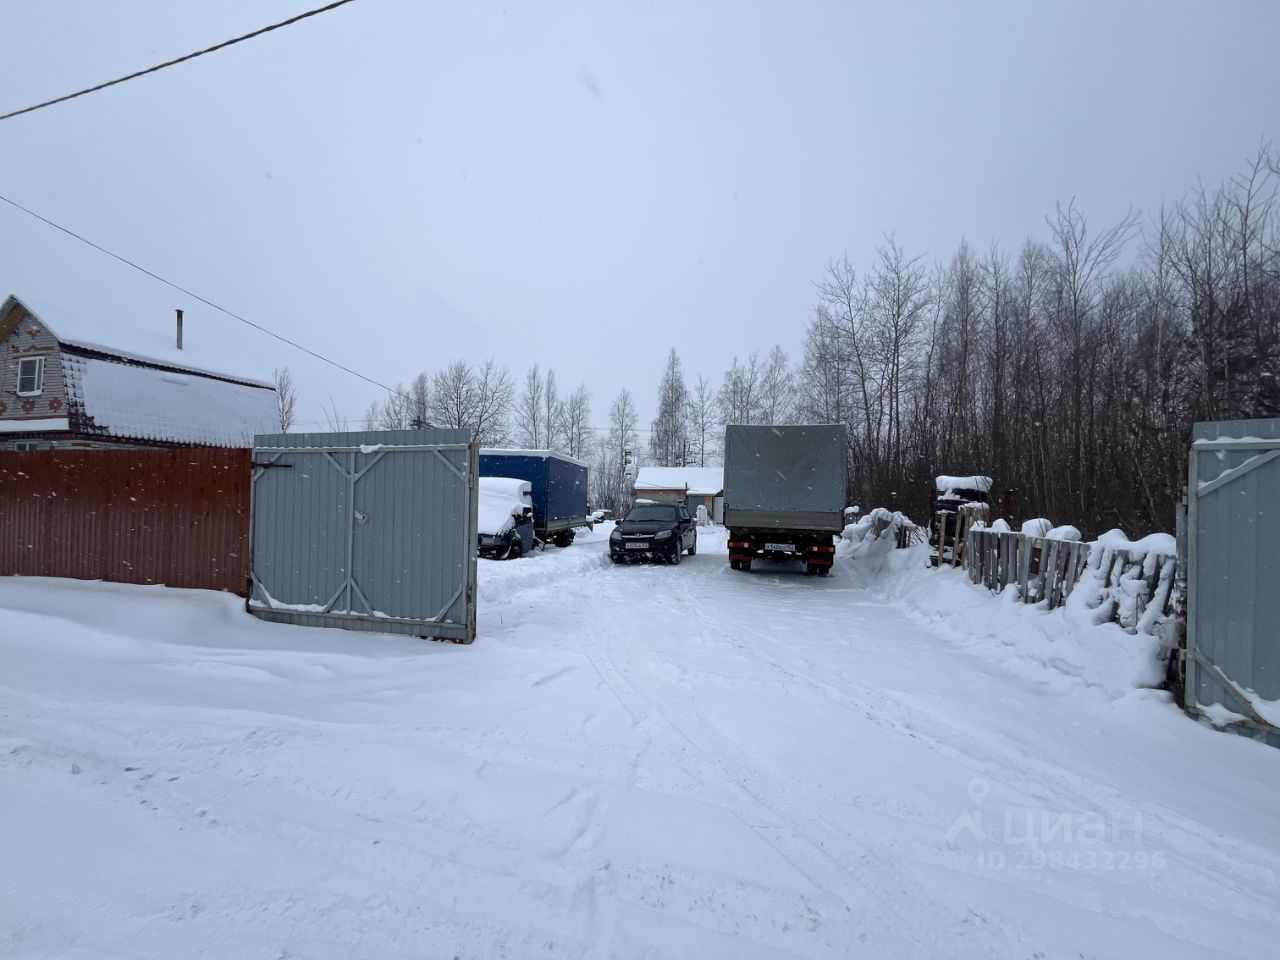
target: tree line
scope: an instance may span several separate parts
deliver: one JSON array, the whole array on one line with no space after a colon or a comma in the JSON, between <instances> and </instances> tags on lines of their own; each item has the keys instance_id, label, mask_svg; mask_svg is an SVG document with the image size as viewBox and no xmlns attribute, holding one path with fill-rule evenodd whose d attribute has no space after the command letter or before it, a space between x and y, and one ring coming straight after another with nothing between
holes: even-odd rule
<instances>
[{"instance_id":1,"label":"tree line","mask_svg":"<svg viewBox=\"0 0 1280 960\"><path fill-rule=\"evenodd\" d=\"M669 466L718 464L725 424L840 423L848 430L852 501L894 506L923 521L929 513L933 475L980 473L994 477L997 503L1012 489L1014 520L1041 515L1095 533L1116 525L1132 534L1171 529L1192 422L1280 415L1280 154L1264 147L1238 175L1215 187L1199 185L1181 201L1144 220L1133 214L1095 229L1072 200L1047 215L1043 232L1008 250L995 243L979 251L963 240L943 262L910 253L890 234L863 269L841 256L828 263L816 285L815 304L804 328L803 355L793 361L781 347L733 357L717 382L687 373L673 348L658 381L656 414L644 445L634 398L624 387L609 406L607 428L591 425L591 396L584 385L562 394L554 371L531 368L521 382L491 359L477 366L461 360L416 377L367 409L365 427L393 429L422 424L470 428L483 445L556 449L592 463L592 504L620 511L629 504L634 471L643 463Z\"/></svg>"},{"instance_id":2,"label":"tree line","mask_svg":"<svg viewBox=\"0 0 1280 960\"><path fill-rule=\"evenodd\" d=\"M1073 203L1060 204L1046 220L1046 236L1028 239L1013 253L994 245L981 254L962 241L947 263L930 266L888 238L864 275L843 258L828 265L806 335L801 416L848 425L857 494L874 503L898 503L919 516L928 514L929 479L936 473L990 474L997 492L1014 490L1014 518L1041 516L1075 524L1091 534L1116 526L1133 533L1172 529L1174 505L1181 493L1191 426L1194 421L1280 416L1280 211L1275 202L1280 156L1263 149L1240 175L1213 189L1200 185L1182 201L1144 222L1133 214L1095 231Z\"/></svg>"}]
</instances>

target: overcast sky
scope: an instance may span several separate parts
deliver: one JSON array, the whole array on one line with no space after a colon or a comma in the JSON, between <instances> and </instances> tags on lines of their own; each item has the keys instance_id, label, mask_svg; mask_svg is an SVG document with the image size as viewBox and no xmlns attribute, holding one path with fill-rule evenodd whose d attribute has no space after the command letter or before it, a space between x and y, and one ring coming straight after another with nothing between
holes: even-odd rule
<instances>
[{"instance_id":1,"label":"overcast sky","mask_svg":"<svg viewBox=\"0 0 1280 960\"><path fill-rule=\"evenodd\" d=\"M415 0L359 0L343 8L208 57L0 125L0 192L233 310L386 382L405 380L454 358L496 357L520 376L532 362L555 368L563 389L584 381L594 394L594 424L607 424L607 405L624 384L635 393L647 425L665 352L678 346L691 379L700 370L717 382L732 357L780 343L797 357L823 264L845 251L861 269L889 230L911 252L945 259L962 236L979 247L1044 233L1043 214L1073 195L1094 223L1112 223L1132 205L1147 215L1196 183L1226 179L1280 126L1280 2L914 3L428 3ZM111 0L8 0L0 6L0 35L6 39L0 113L129 72L320 5L320 0ZM109 341L112 322L171 324L173 307L187 308L189 342L239 346L253 370L290 365L301 387L301 418L317 419L326 400L356 418L379 391L265 338L0 204L0 289L95 312Z\"/></svg>"}]
</instances>

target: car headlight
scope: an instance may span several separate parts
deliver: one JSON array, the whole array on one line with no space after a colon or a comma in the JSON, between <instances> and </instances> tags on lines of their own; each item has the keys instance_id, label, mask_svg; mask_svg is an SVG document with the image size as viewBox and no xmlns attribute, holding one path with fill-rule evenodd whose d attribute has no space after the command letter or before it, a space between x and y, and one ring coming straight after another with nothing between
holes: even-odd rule
<instances>
[{"instance_id":1,"label":"car headlight","mask_svg":"<svg viewBox=\"0 0 1280 960\"><path fill-rule=\"evenodd\" d=\"M655 540L663 540L671 538L674 532L670 530L664 530L656 533L654 537Z\"/></svg>"},{"instance_id":2,"label":"car headlight","mask_svg":"<svg viewBox=\"0 0 1280 960\"><path fill-rule=\"evenodd\" d=\"M622 541L622 534L620 530L615 529L610 535L610 540L618 541Z\"/></svg>"}]
</instances>

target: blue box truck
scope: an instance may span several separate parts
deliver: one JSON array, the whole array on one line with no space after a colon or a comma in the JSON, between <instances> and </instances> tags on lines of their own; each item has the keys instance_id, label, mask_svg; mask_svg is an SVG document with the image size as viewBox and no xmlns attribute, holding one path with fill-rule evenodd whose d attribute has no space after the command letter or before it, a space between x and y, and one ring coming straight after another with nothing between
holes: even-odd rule
<instances>
[{"instance_id":1,"label":"blue box truck","mask_svg":"<svg viewBox=\"0 0 1280 960\"><path fill-rule=\"evenodd\" d=\"M575 529L586 524L589 481L589 468L584 462L550 450L480 449L480 477L508 477L530 482L535 535L541 540L563 548L573 542Z\"/></svg>"}]
</instances>

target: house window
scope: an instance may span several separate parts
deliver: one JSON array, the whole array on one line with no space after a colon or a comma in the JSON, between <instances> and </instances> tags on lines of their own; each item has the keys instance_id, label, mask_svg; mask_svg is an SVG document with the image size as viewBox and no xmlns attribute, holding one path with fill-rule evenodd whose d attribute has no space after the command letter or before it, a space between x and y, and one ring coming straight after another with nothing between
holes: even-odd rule
<instances>
[{"instance_id":1,"label":"house window","mask_svg":"<svg viewBox=\"0 0 1280 960\"><path fill-rule=\"evenodd\" d=\"M41 447L37 441L16 441L13 448L18 451L33 451L37 450Z\"/></svg>"},{"instance_id":2,"label":"house window","mask_svg":"<svg viewBox=\"0 0 1280 960\"><path fill-rule=\"evenodd\" d=\"M45 361L45 357L27 357L19 360L17 396L32 396L40 394L43 388L43 378Z\"/></svg>"}]
</instances>

